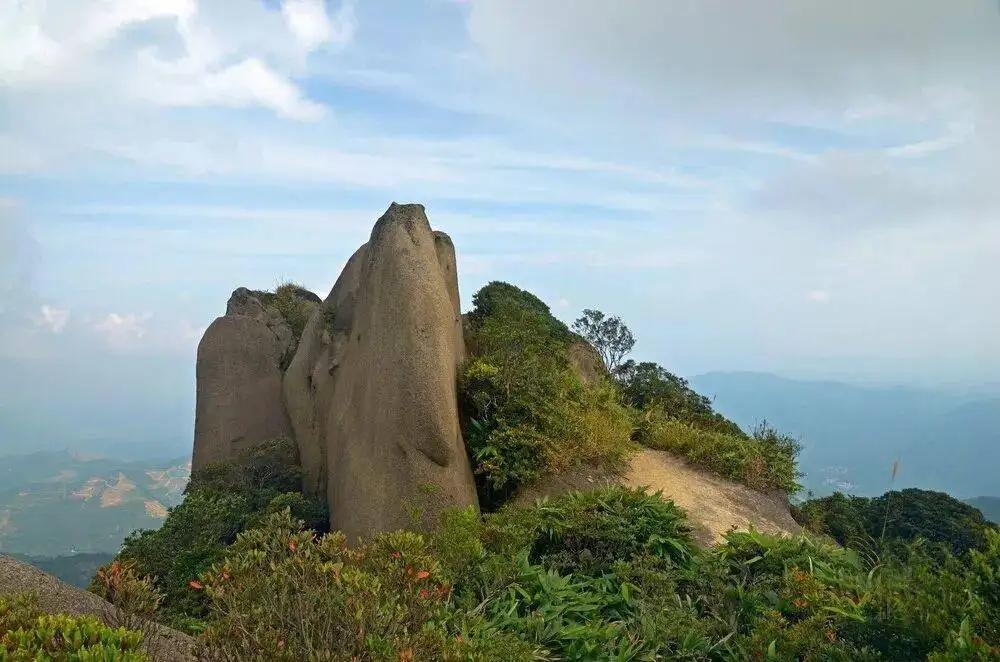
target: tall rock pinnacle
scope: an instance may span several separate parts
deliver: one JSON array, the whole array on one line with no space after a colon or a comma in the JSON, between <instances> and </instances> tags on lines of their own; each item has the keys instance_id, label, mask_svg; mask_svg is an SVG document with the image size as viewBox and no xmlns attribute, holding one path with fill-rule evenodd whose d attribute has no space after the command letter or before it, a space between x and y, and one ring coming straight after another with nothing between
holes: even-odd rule
<instances>
[{"instance_id":1,"label":"tall rock pinnacle","mask_svg":"<svg viewBox=\"0 0 1000 662\"><path fill-rule=\"evenodd\" d=\"M375 224L369 241L353 254L327 298L316 307L281 378L281 411L298 446L306 493L326 497L330 507L331 527L345 532L350 539L380 531L432 523L443 508L477 504L475 486L460 429L457 406L456 375L464 354L455 253L450 237L431 229L422 205L393 203ZM271 410L274 395L272 366L281 348L253 349L259 370L266 372L268 406L247 416L248 424L258 425L261 412ZM231 398L218 378L204 389L199 357L199 413L203 397ZM232 380L243 379L243 372L227 373ZM214 336L209 348L227 342ZM199 456L199 428L197 424L195 456ZM215 453L212 460L227 460L227 455ZM246 389L244 384L229 384L237 391Z\"/></svg>"}]
</instances>

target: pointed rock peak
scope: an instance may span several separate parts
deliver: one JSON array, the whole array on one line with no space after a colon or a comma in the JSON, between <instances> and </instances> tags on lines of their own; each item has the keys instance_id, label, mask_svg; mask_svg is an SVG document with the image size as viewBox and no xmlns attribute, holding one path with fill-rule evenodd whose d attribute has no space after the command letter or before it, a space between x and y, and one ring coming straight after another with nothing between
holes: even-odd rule
<instances>
[{"instance_id":1,"label":"pointed rock peak","mask_svg":"<svg viewBox=\"0 0 1000 662\"><path fill-rule=\"evenodd\" d=\"M432 234L431 228L423 204L400 204L393 202L375 224L371 233L370 244L375 245L395 227L400 226L406 230L414 243L419 243L419 235L423 233Z\"/></svg>"}]
</instances>

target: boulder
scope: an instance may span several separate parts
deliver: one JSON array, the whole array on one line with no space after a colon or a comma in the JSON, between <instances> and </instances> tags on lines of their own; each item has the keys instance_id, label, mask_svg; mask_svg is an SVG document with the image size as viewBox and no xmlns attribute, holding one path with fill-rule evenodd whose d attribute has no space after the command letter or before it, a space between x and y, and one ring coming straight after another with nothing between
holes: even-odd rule
<instances>
[{"instance_id":1,"label":"boulder","mask_svg":"<svg viewBox=\"0 0 1000 662\"><path fill-rule=\"evenodd\" d=\"M198 347L196 370L196 411L192 471L198 471L213 463L235 461L252 446L263 441L292 434L282 397L282 360L291 350L294 339L286 323L262 305L258 298L243 287L234 292L227 306L227 315L218 318L209 326Z\"/></svg>"},{"instance_id":2,"label":"boulder","mask_svg":"<svg viewBox=\"0 0 1000 662\"><path fill-rule=\"evenodd\" d=\"M330 508L332 528L341 529L351 540L376 532L430 524L445 507L476 505L476 491L459 424L456 387L457 368L464 357L454 246L446 235L432 231L422 206L392 204L374 227L369 242L355 253L328 297L311 317L285 378L285 398L300 449L308 490L321 494L325 490Z\"/></svg>"}]
</instances>

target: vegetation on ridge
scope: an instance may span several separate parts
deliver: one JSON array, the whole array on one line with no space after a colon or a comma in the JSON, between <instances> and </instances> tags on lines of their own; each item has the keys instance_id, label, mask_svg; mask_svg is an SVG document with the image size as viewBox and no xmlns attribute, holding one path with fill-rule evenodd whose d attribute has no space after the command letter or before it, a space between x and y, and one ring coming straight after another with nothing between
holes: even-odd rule
<instances>
[{"instance_id":1,"label":"vegetation on ridge","mask_svg":"<svg viewBox=\"0 0 1000 662\"><path fill-rule=\"evenodd\" d=\"M301 339L302 334L316 306L321 303L321 298L303 286L293 282L289 281L281 283L276 287L274 292L256 290L250 291L264 306L273 308L280 313L291 329L296 340Z\"/></svg>"},{"instance_id":2,"label":"vegetation on ridge","mask_svg":"<svg viewBox=\"0 0 1000 662\"><path fill-rule=\"evenodd\" d=\"M50 660L58 662L143 662L149 659L140 647L143 637L142 633L122 627L111 628L93 616L70 617L66 615L42 613L33 595L0 596L0 660L14 662L30 662Z\"/></svg>"},{"instance_id":3,"label":"vegetation on ridge","mask_svg":"<svg viewBox=\"0 0 1000 662\"><path fill-rule=\"evenodd\" d=\"M956 555L985 547L989 530L997 530L997 526L985 519L979 510L944 493L913 488L891 491L879 497L871 498L836 493L827 497L809 500L793 508L793 514L801 524L814 532L830 536L840 544L858 547L870 545L873 540L894 539L906 542L921 539L933 544L940 544Z\"/></svg>"},{"instance_id":4,"label":"vegetation on ridge","mask_svg":"<svg viewBox=\"0 0 1000 662\"><path fill-rule=\"evenodd\" d=\"M632 422L629 411L620 402L612 383L585 385L570 367L568 348L574 337L565 325L550 314L548 307L533 295L509 284L496 282L486 286L474 295L466 336L470 357L459 374L459 402L462 412L463 431L484 506L496 507L510 497L520 486L531 483L547 473L583 464L620 468L631 447Z\"/></svg>"},{"instance_id":5,"label":"vegetation on ridge","mask_svg":"<svg viewBox=\"0 0 1000 662\"><path fill-rule=\"evenodd\" d=\"M314 530L326 530L328 520L326 504L303 496L301 492L301 470L297 463L297 450L291 440L280 439L258 445L249 451L244 463L237 465L216 465L194 474L187 490L184 502L171 510L163 526L159 529L136 531L127 538L117 559L131 568L140 576L154 576L157 589L165 595L161 617L174 627L186 630L191 621L204 615L205 602L202 595L190 589L190 581L223 557L225 550L241 532L256 525L265 514L288 509ZM90 588L101 594L99 582L95 579Z\"/></svg>"},{"instance_id":6,"label":"vegetation on ridge","mask_svg":"<svg viewBox=\"0 0 1000 662\"><path fill-rule=\"evenodd\" d=\"M538 297L507 283L492 282L475 294L466 335L470 358L460 372L459 389L464 431L484 504L493 507L503 502L521 486L532 483L545 475L579 465L591 465L615 472L638 444L674 453L703 468L762 491L781 490L790 493L799 489L795 460L799 447L795 441L764 425L750 435L712 409L710 401L689 388L687 382L654 363L622 360L636 342L633 335L620 319L589 309L574 325L600 353L608 370L608 378L586 385L570 366L568 346L584 340L570 331Z\"/></svg>"},{"instance_id":7,"label":"vegetation on ridge","mask_svg":"<svg viewBox=\"0 0 1000 662\"><path fill-rule=\"evenodd\" d=\"M480 515L470 509L448 511L437 529L427 534L403 531L381 534L348 547L341 533L316 535L285 511L270 515L240 535L214 566L191 583L206 601L204 641L220 659L243 660L632 660L675 659L706 660L989 660L998 656L1000 533L990 530L986 547L962 556L930 556L919 542L903 543L874 557L803 536L781 538L753 532L731 533L717 549L699 550L692 542L683 512L657 495L618 486Z\"/></svg>"}]
</instances>

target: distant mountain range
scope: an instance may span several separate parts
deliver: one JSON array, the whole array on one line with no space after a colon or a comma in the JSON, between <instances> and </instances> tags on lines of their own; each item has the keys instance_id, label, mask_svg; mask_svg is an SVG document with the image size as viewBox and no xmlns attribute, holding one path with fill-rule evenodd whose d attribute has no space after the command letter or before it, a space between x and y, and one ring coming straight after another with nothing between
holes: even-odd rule
<instances>
[{"instance_id":1,"label":"distant mountain range","mask_svg":"<svg viewBox=\"0 0 1000 662\"><path fill-rule=\"evenodd\" d=\"M125 536L139 528L157 528L165 517L168 509L180 502L190 475L190 465L187 459L170 461L122 461L104 458L90 458L65 452L43 452L26 455L4 456L0 463L0 553L50 557L81 553L99 554L116 552Z\"/></svg>"},{"instance_id":2,"label":"distant mountain range","mask_svg":"<svg viewBox=\"0 0 1000 662\"><path fill-rule=\"evenodd\" d=\"M985 517L995 523L1000 524L1000 497L976 497L966 500L967 503L979 509Z\"/></svg>"},{"instance_id":3,"label":"distant mountain range","mask_svg":"<svg viewBox=\"0 0 1000 662\"><path fill-rule=\"evenodd\" d=\"M865 495L879 495L888 489L912 486L943 491L963 499L1000 493L1000 398L980 397L919 389L864 387L835 382L795 380L764 373L714 373L697 376L689 381L697 391L714 399L716 409L748 429L764 419L778 429L801 439L804 448L800 460L807 488L822 496L836 490ZM895 481L890 479L894 461L900 461Z\"/></svg>"}]
</instances>

